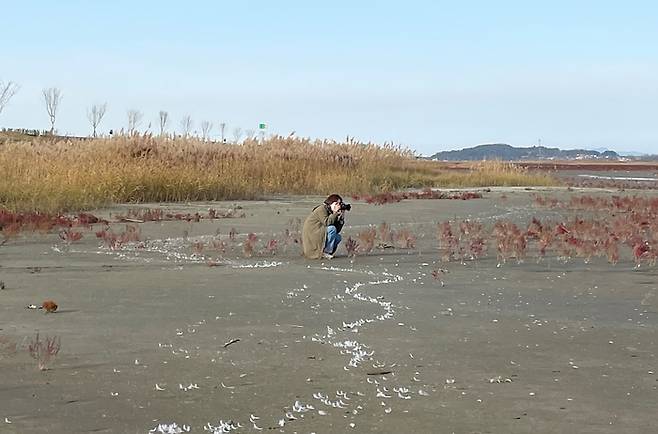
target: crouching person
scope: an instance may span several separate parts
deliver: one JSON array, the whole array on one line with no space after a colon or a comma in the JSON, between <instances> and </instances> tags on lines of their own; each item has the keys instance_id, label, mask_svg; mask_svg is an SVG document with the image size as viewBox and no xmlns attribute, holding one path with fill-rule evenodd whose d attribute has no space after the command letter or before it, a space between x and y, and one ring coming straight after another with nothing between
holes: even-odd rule
<instances>
[{"instance_id":1,"label":"crouching person","mask_svg":"<svg viewBox=\"0 0 658 434\"><path fill-rule=\"evenodd\" d=\"M323 258L328 259L332 258L341 240L340 232L344 224L344 211L347 207L343 203L342 198L336 194L332 194L321 204L315 207L305 221L303 226L302 239L304 254L306 258L313 259L318 259Z\"/></svg>"}]
</instances>

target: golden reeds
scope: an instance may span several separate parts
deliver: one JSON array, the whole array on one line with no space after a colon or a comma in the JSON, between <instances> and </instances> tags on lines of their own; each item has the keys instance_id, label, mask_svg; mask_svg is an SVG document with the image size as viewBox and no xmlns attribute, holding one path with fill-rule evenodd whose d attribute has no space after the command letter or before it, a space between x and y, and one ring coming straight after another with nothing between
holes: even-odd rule
<instances>
[{"instance_id":1,"label":"golden reeds","mask_svg":"<svg viewBox=\"0 0 658 434\"><path fill-rule=\"evenodd\" d=\"M439 186L457 186L461 187L480 186L529 186L556 185L557 181L549 176L537 172L533 173L523 167L512 162L508 162L496 160L485 160L468 164L468 171L450 171L443 176L436 180Z\"/></svg>"},{"instance_id":2,"label":"golden reeds","mask_svg":"<svg viewBox=\"0 0 658 434\"><path fill-rule=\"evenodd\" d=\"M517 168L492 169L488 166L458 173L437 171L440 163L416 160L411 152L396 147L285 137L273 137L260 142L251 139L239 145L208 142L196 139L168 139L145 135L86 140L55 140L41 137L0 143L0 206L15 211L33 211L58 212L96 208L114 203L169 202L211 200L249 199L278 193L297 194L326 194L337 190L346 194L390 191L409 187L440 186L522 185L554 182L547 178L536 179Z\"/></svg>"}]
</instances>

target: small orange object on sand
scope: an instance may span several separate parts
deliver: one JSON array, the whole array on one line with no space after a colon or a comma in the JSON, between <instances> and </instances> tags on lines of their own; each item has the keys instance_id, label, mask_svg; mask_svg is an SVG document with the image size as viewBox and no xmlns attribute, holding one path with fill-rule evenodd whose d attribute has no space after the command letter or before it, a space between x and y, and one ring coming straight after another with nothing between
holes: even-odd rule
<instances>
[{"instance_id":1,"label":"small orange object on sand","mask_svg":"<svg viewBox=\"0 0 658 434\"><path fill-rule=\"evenodd\" d=\"M51 313L56 311L58 307L58 306L54 301L50 300L47 300L42 303L41 309L42 308L43 310L44 308L47 313Z\"/></svg>"}]
</instances>

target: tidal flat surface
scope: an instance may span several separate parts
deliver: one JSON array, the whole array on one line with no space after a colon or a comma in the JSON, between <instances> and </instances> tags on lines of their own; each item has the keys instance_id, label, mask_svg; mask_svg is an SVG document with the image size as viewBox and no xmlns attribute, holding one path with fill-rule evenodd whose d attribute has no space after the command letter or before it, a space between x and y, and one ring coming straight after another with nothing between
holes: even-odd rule
<instances>
[{"instance_id":1,"label":"tidal flat surface","mask_svg":"<svg viewBox=\"0 0 658 434\"><path fill-rule=\"evenodd\" d=\"M562 260L552 256L499 263L492 245L483 259L441 263L436 234L438 221L472 219L489 225L501 218L525 224L534 216L559 220L566 211L536 207L532 194L556 194L565 199L580 192L517 189L487 191L481 200L410 200L379 206L354 201L343 233L344 239L381 222L412 231L417 239L414 249L386 248L348 258L342 248L333 260L311 261L301 258L299 245L281 241L322 197L282 197L264 201L126 206L94 212L109 220L131 208L161 208L185 213L238 207L245 217L213 220L138 223L140 240L109 249L94 234L100 225L84 230L82 240L67 244L57 234L20 236L0 247L0 278L6 285L0 292L0 433L147 432L276 432L299 433L370 432L401 433L650 433L658 426L658 363L658 282L656 266L645 264L638 268L627 254L614 266L603 258ZM27 348L37 332L61 338L61 350L41 372ZM242 243L249 232L259 237L253 256L244 258ZM60 308L52 315L25 306L55 299ZM261 249L267 240L280 237L275 253ZM120 232L127 223L110 223L113 229ZM235 242L226 238L235 229ZM441 268L439 279L431 273Z\"/></svg>"}]
</instances>

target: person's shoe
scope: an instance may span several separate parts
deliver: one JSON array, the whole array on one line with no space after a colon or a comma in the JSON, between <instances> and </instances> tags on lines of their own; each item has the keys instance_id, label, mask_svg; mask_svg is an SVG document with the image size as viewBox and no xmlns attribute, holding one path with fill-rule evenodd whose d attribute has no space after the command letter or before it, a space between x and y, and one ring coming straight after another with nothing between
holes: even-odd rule
<instances>
[{"instance_id":1,"label":"person's shoe","mask_svg":"<svg viewBox=\"0 0 658 434\"><path fill-rule=\"evenodd\" d=\"M325 259L333 259L334 255L324 252L322 254L322 258Z\"/></svg>"}]
</instances>

